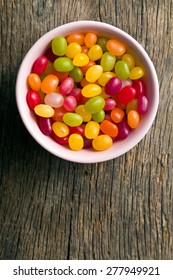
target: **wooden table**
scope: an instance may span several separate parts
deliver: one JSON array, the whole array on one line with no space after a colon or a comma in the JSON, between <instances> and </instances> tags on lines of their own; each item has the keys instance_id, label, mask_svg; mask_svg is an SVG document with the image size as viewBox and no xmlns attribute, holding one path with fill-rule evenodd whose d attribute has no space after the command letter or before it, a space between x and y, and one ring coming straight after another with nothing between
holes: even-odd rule
<instances>
[{"instance_id":1,"label":"wooden table","mask_svg":"<svg viewBox=\"0 0 173 280\"><path fill-rule=\"evenodd\" d=\"M172 182L173 170L173 67L173 35L172 31L173 17L173 0L139 1L125 0L119 1L107 0L66 0L62 1L40 0L0 0L1 33L0 48L1 95L0 106L1 110L0 181L0 259L7 259L173 259L173 186ZM16 77L21 61L29 49L38 38L53 28L62 24L77 20L95 20L109 23L122 29L134 37L146 49L156 68L160 86L160 102L157 117L149 132L141 142L129 152L122 156L104 163L90 164L81 164L65 161L50 154L42 148L33 140L20 119L15 100L15 85Z\"/></svg>"}]
</instances>

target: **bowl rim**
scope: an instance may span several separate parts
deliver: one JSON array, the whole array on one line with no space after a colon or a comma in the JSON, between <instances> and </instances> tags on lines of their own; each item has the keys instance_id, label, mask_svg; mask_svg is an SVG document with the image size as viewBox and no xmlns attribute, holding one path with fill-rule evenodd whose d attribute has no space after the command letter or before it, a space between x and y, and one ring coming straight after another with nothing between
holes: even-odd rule
<instances>
[{"instance_id":1,"label":"bowl rim","mask_svg":"<svg viewBox=\"0 0 173 280\"><path fill-rule=\"evenodd\" d=\"M121 29L108 23L96 21L88 20L81 20L79 21L73 21L56 27L46 33L37 40L28 51L25 55L22 61L17 74L16 83L16 91L15 96L18 109L20 116L25 126L31 135L36 141L40 145L46 150L52 154L58 157L69 161L81 163L94 163L107 161L118 157L128 152L140 142L143 137L147 134L151 127L153 123L157 113L159 101L159 86L158 79L154 65L149 56L141 44L137 41L130 35ZM80 151L72 151L67 148L67 153L64 152L64 147L61 146L62 150L56 150L50 146L47 146L46 141L43 141L44 136L40 139L38 135L34 133L32 126L28 123L27 118L25 112L21 106L20 94L20 87L21 77L22 72L25 68L26 62L32 53L35 48L39 46L45 40L50 43L55 36L53 35L57 32L59 33L76 28L79 30L92 30L96 29L100 30L102 27L110 32L105 31L105 33L115 33L115 36L119 35L121 37L125 38L129 42L135 47L136 47L145 59L152 74L154 86L154 103L152 109L152 113L147 124L146 122L144 129L138 134L138 138L134 141L127 143L127 140L129 137L123 140L124 146L120 149L114 153L112 147L108 150L100 152L94 151L95 156L90 157L92 152L87 153L83 149L82 152L83 156L79 156Z\"/></svg>"}]
</instances>

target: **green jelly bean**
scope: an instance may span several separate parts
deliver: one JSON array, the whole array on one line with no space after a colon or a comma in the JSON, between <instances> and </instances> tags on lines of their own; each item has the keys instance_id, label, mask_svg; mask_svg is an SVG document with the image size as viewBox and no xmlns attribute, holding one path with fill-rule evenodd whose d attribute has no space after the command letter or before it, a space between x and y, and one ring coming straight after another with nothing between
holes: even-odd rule
<instances>
[{"instance_id":1,"label":"green jelly bean","mask_svg":"<svg viewBox=\"0 0 173 280\"><path fill-rule=\"evenodd\" d=\"M114 67L116 60L116 56L109 52L105 52L102 57L100 63L103 68L103 71L111 71Z\"/></svg>"},{"instance_id":2,"label":"green jelly bean","mask_svg":"<svg viewBox=\"0 0 173 280\"><path fill-rule=\"evenodd\" d=\"M95 97L89 99L85 104L86 111L87 110L92 114L93 114L97 113L103 109L105 105L105 101L103 97L99 96L95 96Z\"/></svg>"},{"instance_id":3,"label":"green jelly bean","mask_svg":"<svg viewBox=\"0 0 173 280\"><path fill-rule=\"evenodd\" d=\"M76 113L72 113L68 112L69 113L66 113L63 115L63 119L64 123L71 127L73 127L78 126L82 124L83 120L81 116L82 115L80 115Z\"/></svg>"},{"instance_id":4,"label":"green jelly bean","mask_svg":"<svg viewBox=\"0 0 173 280\"><path fill-rule=\"evenodd\" d=\"M67 43L66 38L62 36L57 36L59 37L55 37L52 41L52 50L55 55L62 56L66 54L67 47Z\"/></svg>"},{"instance_id":5,"label":"green jelly bean","mask_svg":"<svg viewBox=\"0 0 173 280\"><path fill-rule=\"evenodd\" d=\"M103 53L106 52L107 52L106 44L108 40L108 39L103 37L99 37L97 41L97 44L101 46Z\"/></svg>"},{"instance_id":6,"label":"green jelly bean","mask_svg":"<svg viewBox=\"0 0 173 280\"><path fill-rule=\"evenodd\" d=\"M128 65L125 61L122 60L118 61L115 65L115 71L116 75L119 79L124 80L128 79L129 75L130 75L130 71Z\"/></svg>"},{"instance_id":7,"label":"green jelly bean","mask_svg":"<svg viewBox=\"0 0 173 280\"><path fill-rule=\"evenodd\" d=\"M104 110L100 110L100 111L92 115L92 120L93 120L99 123L103 121L105 117L105 111Z\"/></svg>"},{"instance_id":8,"label":"green jelly bean","mask_svg":"<svg viewBox=\"0 0 173 280\"><path fill-rule=\"evenodd\" d=\"M66 57L59 57L61 58L57 58L54 62L54 67L57 71L62 72L67 72L71 71L74 67L72 60Z\"/></svg>"},{"instance_id":9,"label":"green jelly bean","mask_svg":"<svg viewBox=\"0 0 173 280\"><path fill-rule=\"evenodd\" d=\"M83 76L82 69L81 71L80 67L76 67L76 66L70 71L69 75L72 79L73 77L74 82L78 83L82 80Z\"/></svg>"}]
</instances>

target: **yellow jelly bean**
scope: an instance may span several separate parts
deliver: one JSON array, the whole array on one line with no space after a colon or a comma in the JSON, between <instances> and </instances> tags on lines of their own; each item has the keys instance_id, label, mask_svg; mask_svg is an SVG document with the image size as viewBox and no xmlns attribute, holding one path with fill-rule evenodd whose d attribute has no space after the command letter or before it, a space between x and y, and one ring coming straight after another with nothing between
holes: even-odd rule
<instances>
[{"instance_id":1,"label":"yellow jelly bean","mask_svg":"<svg viewBox=\"0 0 173 280\"><path fill-rule=\"evenodd\" d=\"M49 118L53 116L54 114L54 110L51 106L44 104L38 104L40 105L35 106L34 110L37 115L41 117Z\"/></svg>"},{"instance_id":2,"label":"yellow jelly bean","mask_svg":"<svg viewBox=\"0 0 173 280\"><path fill-rule=\"evenodd\" d=\"M130 72L129 78L132 80L136 80L140 78L144 75L144 70L140 67L134 67Z\"/></svg>"},{"instance_id":3,"label":"yellow jelly bean","mask_svg":"<svg viewBox=\"0 0 173 280\"><path fill-rule=\"evenodd\" d=\"M102 57L103 53L101 46L97 44L96 44L90 48L88 52L88 56L90 60L94 61L98 60Z\"/></svg>"},{"instance_id":4,"label":"yellow jelly bean","mask_svg":"<svg viewBox=\"0 0 173 280\"><path fill-rule=\"evenodd\" d=\"M98 84L102 86L105 86L106 84L111 78L116 76L114 72L106 72L102 73L102 74L98 79Z\"/></svg>"},{"instance_id":5,"label":"yellow jelly bean","mask_svg":"<svg viewBox=\"0 0 173 280\"><path fill-rule=\"evenodd\" d=\"M86 137L86 138L91 139L93 139L97 137L99 133L100 129L100 125L96 122L94 121L90 121L86 124L85 128L84 133Z\"/></svg>"},{"instance_id":6,"label":"yellow jelly bean","mask_svg":"<svg viewBox=\"0 0 173 280\"><path fill-rule=\"evenodd\" d=\"M101 88L99 85L95 84L89 84L87 85L83 88L81 92L83 96L88 98L96 96L100 94L102 89Z\"/></svg>"},{"instance_id":7,"label":"yellow jelly bean","mask_svg":"<svg viewBox=\"0 0 173 280\"><path fill-rule=\"evenodd\" d=\"M67 47L66 54L66 56L72 59L78 54L81 53L82 49L80 45L78 43L74 42L70 43Z\"/></svg>"},{"instance_id":8,"label":"yellow jelly bean","mask_svg":"<svg viewBox=\"0 0 173 280\"><path fill-rule=\"evenodd\" d=\"M84 141L82 136L80 134L74 133L72 134L71 134L68 141L70 149L74 151L78 151L82 149L84 145Z\"/></svg>"},{"instance_id":9,"label":"yellow jelly bean","mask_svg":"<svg viewBox=\"0 0 173 280\"><path fill-rule=\"evenodd\" d=\"M78 105L75 110L75 112L81 116L84 122L87 122L91 120L92 116L93 115L89 112L87 110L85 107L85 105Z\"/></svg>"},{"instance_id":10,"label":"yellow jelly bean","mask_svg":"<svg viewBox=\"0 0 173 280\"><path fill-rule=\"evenodd\" d=\"M106 94L105 89L106 88L102 87L102 90L100 95L99 96L103 97L105 99L110 97L110 95Z\"/></svg>"},{"instance_id":11,"label":"yellow jelly bean","mask_svg":"<svg viewBox=\"0 0 173 280\"><path fill-rule=\"evenodd\" d=\"M103 67L99 65L94 65L90 67L87 71L85 76L87 81L92 83L94 82L102 75L103 71Z\"/></svg>"},{"instance_id":12,"label":"yellow jelly bean","mask_svg":"<svg viewBox=\"0 0 173 280\"><path fill-rule=\"evenodd\" d=\"M83 53L79 53L75 55L73 59L73 65L76 66L77 66L81 67L87 65L89 62L89 57L85 54Z\"/></svg>"},{"instance_id":13,"label":"yellow jelly bean","mask_svg":"<svg viewBox=\"0 0 173 280\"><path fill-rule=\"evenodd\" d=\"M112 146L113 142L111 137L108 135L101 135L97 136L97 137L93 139L92 144L93 148L98 151L103 151L108 149Z\"/></svg>"},{"instance_id":14,"label":"yellow jelly bean","mask_svg":"<svg viewBox=\"0 0 173 280\"><path fill-rule=\"evenodd\" d=\"M59 121L55 122L54 122L52 126L52 129L55 134L59 137L64 137L68 135L69 134L69 130L68 126L64 123Z\"/></svg>"},{"instance_id":15,"label":"yellow jelly bean","mask_svg":"<svg viewBox=\"0 0 173 280\"><path fill-rule=\"evenodd\" d=\"M130 70L135 67L135 61L133 57L129 54L125 53L127 54L125 54L122 56L122 60L126 62L127 63Z\"/></svg>"}]
</instances>

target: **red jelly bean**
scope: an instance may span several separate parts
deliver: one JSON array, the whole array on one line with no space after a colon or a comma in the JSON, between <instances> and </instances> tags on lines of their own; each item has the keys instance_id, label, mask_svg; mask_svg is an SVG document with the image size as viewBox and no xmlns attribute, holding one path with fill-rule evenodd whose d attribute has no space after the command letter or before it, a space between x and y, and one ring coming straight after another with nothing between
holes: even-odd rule
<instances>
[{"instance_id":1,"label":"red jelly bean","mask_svg":"<svg viewBox=\"0 0 173 280\"><path fill-rule=\"evenodd\" d=\"M73 133L81 134L79 135L84 136L84 127L82 125L78 125L80 126L72 127L68 128L70 129L70 134L75 134Z\"/></svg>"},{"instance_id":2,"label":"red jelly bean","mask_svg":"<svg viewBox=\"0 0 173 280\"><path fill-rule=\"evenodd\" d=\"M28 92L26 96L27 103L30 109L33 110L34 110L35 106L39 105L41 103L41 99L39 93L37 91L31 90L29 91Z\"/></svg>"},{"instance_id":3,"label":"red jelly bean","mask_svg":"<svg viewBox=\"0 0 173 280\"><path fill-rule=\"evenodd\" d=\"M119 101L123 104L128 104L132 99L136 97L136 91L133 87L129 86L127 86L125 87L119 91L117 96Z\"/></svg>"},{"instance_id":4,"label":"red jelly bean","mask_svg":"<svg viewBox=\"0 0 173 280\"><path fill-rule=\"evenodd\" d=\"M145 84L142 80L138 79L139 80L134 80L132 84L133 88L137 89L136 90L136 95L137 97L141 95L145 95L146 93L146 88Z\"/></svg>"},{"instance_id":5,"label":"red jelly bean","mask_svg":"<svg viewBox=\"0 0 173 280\"><path fill-rule=\"evenodd\" d=\"M52 137L58 144L63 145L67 145L68 143L69 136L62 137L58 137L53 131L51 135Z\"/></svg>"},{"instance_id":6,"label":"red jelly bean","mask_svg":"<svg viewBox=\"0 0 173 280\"><path fill-rule=\"evenodd\" d=\"M59 88L61 94L64 95L68 95L72 90L74 86L74 80L70 77L68 77L64 79Z\"/></svg>"},{"instance_id":7,"label":"red jelly bean","mask_svg":"<svg viewBox=\"0 0 173 280\"><path fill-rule=\"evenodd\" d=\"M33 65L33 72L39 75L43 74L45 70L48 63L48 60L46 56L42 56L38 58L37 58Z\"/></svg>"},{"instance_id":8,"label":"red jelly bean","mask_svg":"<svg viewBox=\"0 0 173 280\"><path fill-rule=\"evenodd\" d=\"M50 118L39 117L38 123L39 127L43 134L48 135L50 135L52 132L52 122Z\"/></svg>"},{"instance_id":9,"label":"red jelly bean","mask_svg":"<svg viewBox=\"0 0 173 280\"><path fill-rule=\"evenodd\" d=\"M50 48L46 50L45 55L48 59L49 60L52 62L53 62L59 57L57 56L52 52L52 48Z\"/></svg>"},{"instance_id":10,"label":"red jelly bean","mask_svg":"<svg viewBox=\"0 0 173 280\"><path fill-rule=\"evenodd\" d=\"M105 88L105 93L112 96L116 95L118 93L122 86L122 81L117 77L113 77L106 83Z\"/></svg>"}]
</instances>

